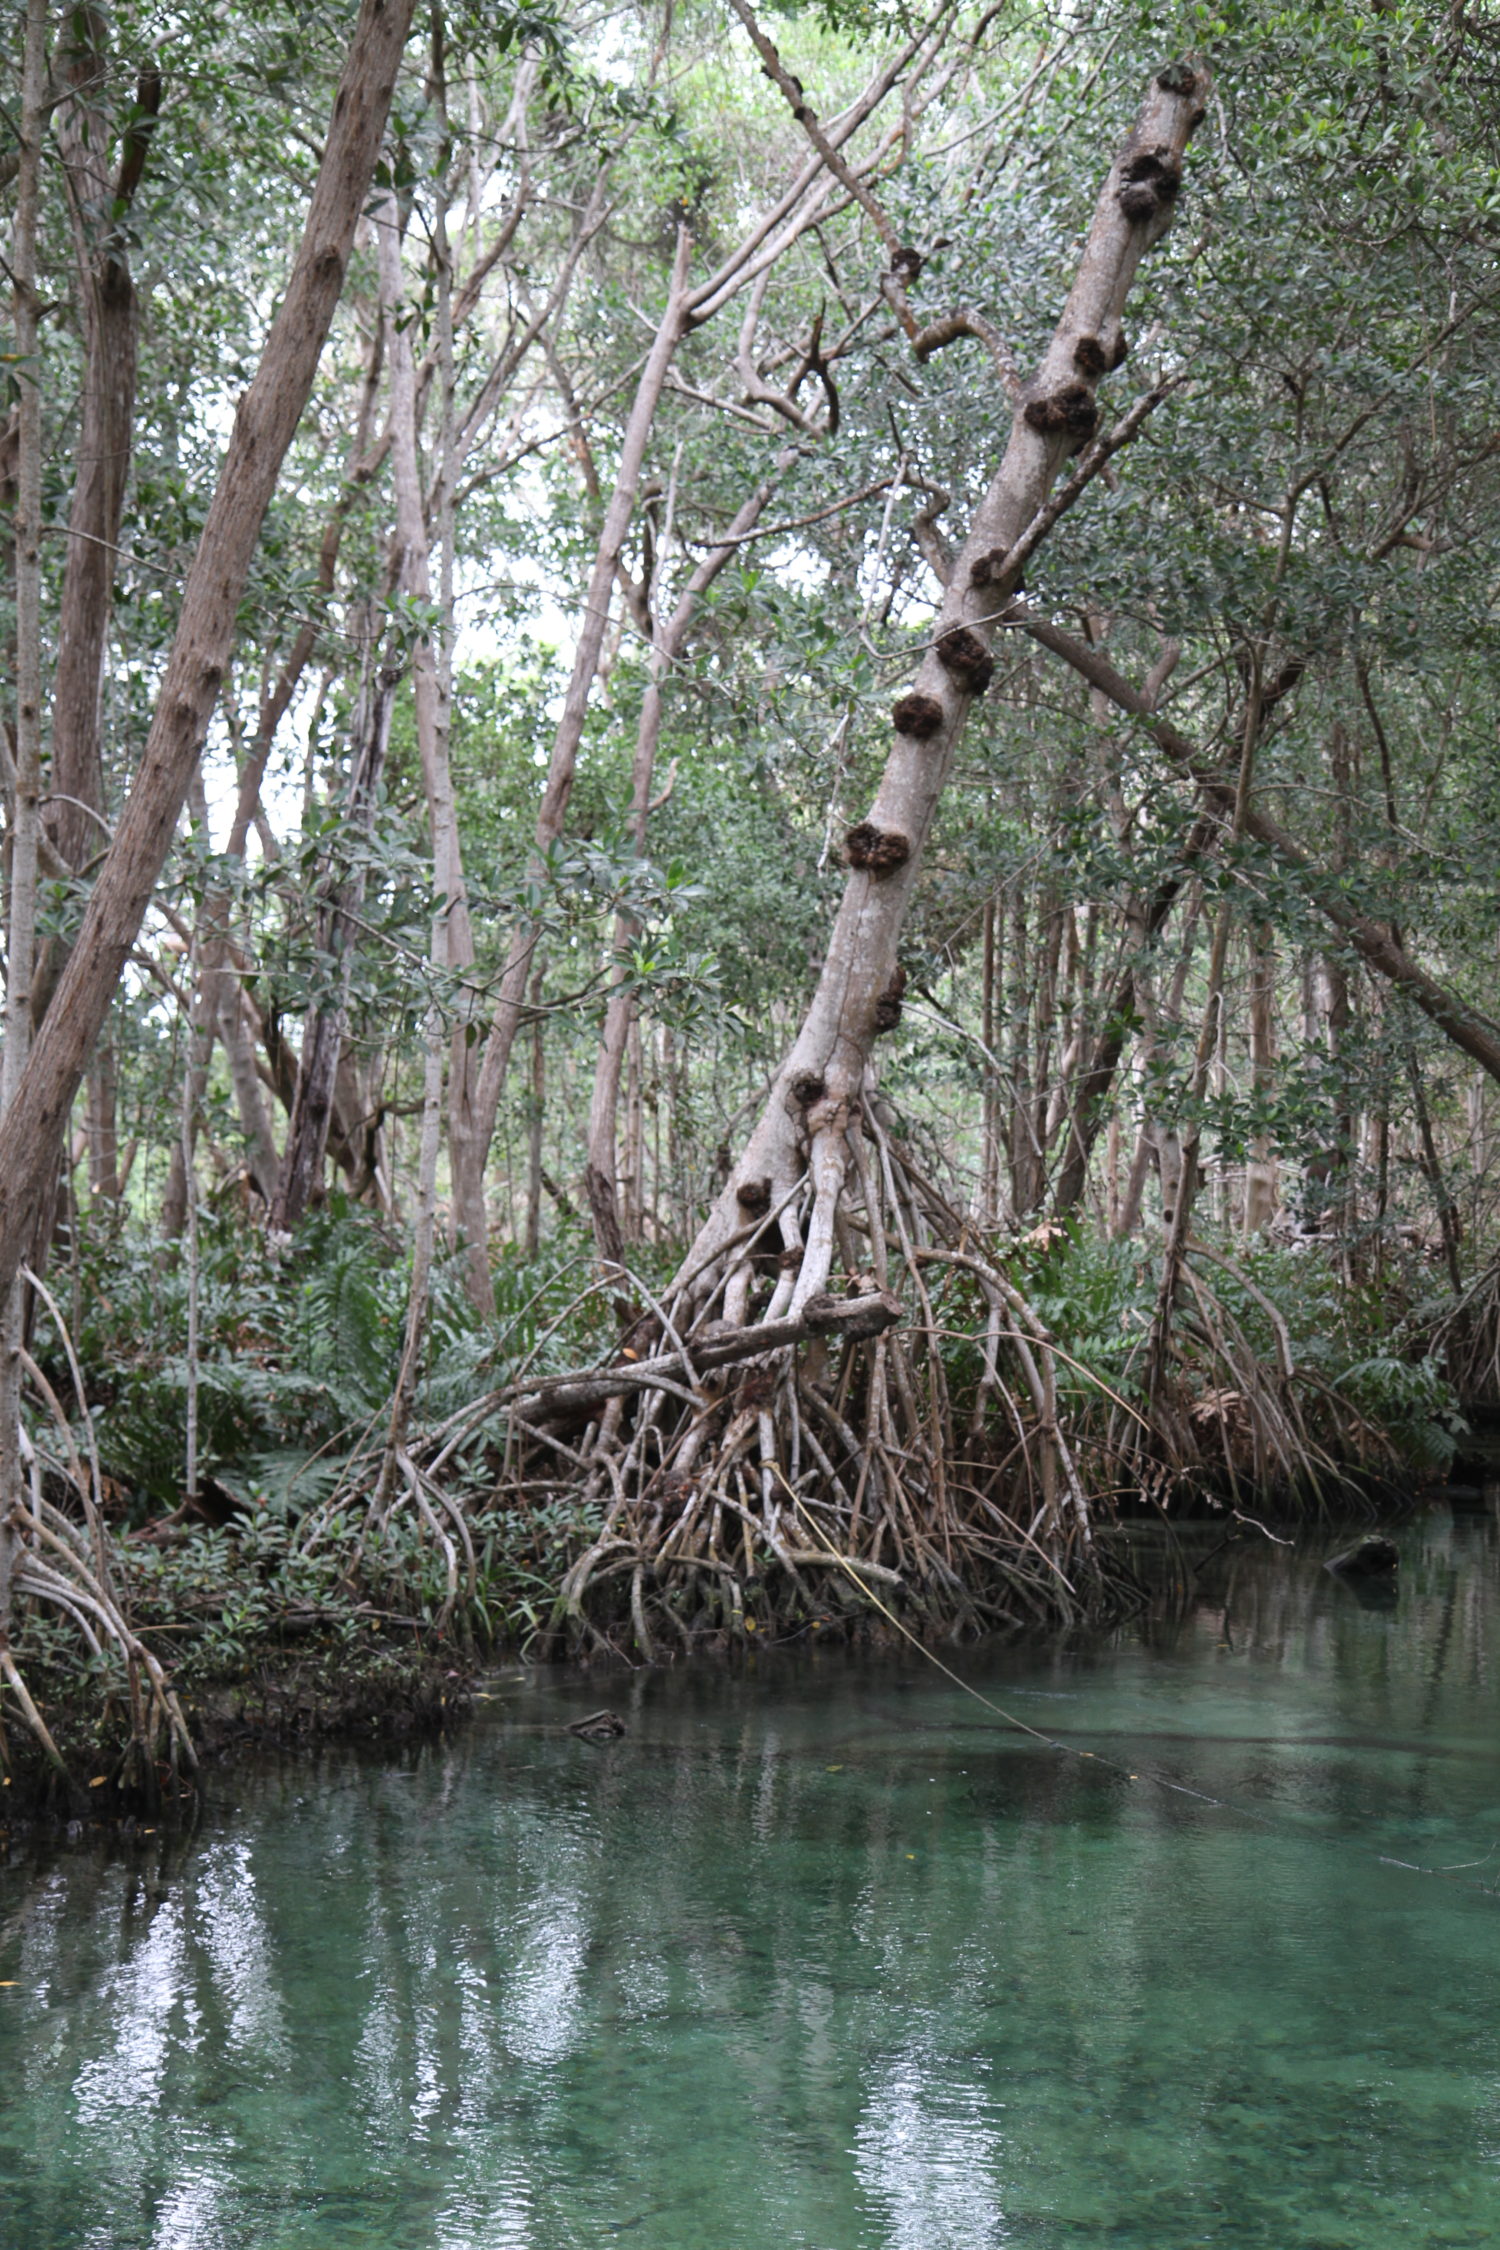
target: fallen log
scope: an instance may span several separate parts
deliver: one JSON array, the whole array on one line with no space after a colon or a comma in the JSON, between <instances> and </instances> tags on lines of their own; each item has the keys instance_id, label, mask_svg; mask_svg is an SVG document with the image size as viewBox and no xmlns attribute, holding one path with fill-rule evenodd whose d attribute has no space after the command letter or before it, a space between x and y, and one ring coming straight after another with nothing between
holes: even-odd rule
<instances>
[{"instance_id":1,"label":"fallen log","mask_svg":"<svg viewBox=\"0 0 1500 2250\"><path fill-rule=\"evenodd\" d=\"M577 1418L612 1399L642 1388L673 1388L697 1375L762 1356L814 1338L835 1337L844 1341L866 1340L890 1329L904 1317L899 1299L885 1290L843 1301L823 1291L810 1297L798 1315L771 1322L717 1330L694 1340L688 1352L675 1351L620 1364L583 1376L559 1377L538 1385L514 1401L514 1410L528 1421Z\"/></svg>"}]
</instances>

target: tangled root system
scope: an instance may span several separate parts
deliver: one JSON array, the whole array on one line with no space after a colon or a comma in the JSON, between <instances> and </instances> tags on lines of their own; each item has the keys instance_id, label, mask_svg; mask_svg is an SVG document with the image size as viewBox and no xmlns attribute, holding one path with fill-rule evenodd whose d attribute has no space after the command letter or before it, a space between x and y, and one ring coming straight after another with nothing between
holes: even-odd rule
<instances>
[{"instance_id":1,"label":"tangled root system","mask_svg":"<svg viewBox=\"0 0 1500 2250\"><path fill-rule=\"evenodd\" d=\"M876 1004L874 1019L874 1029L877 1034L891 1032L899 1026L902 1014L902 1003L907 983L907 974L903 966L898 963L889 982Z\"/></svg>"},{"instance_id":2,"label":"tangled root system","mask_svg":"<svg viewBox=\"0 0 1500 2250\"><path fill-rule=\"evenodd\" d=\"M928 739L940 731L944 721L943 706L937 698L918 692L911 692L904 696L892 707L892 720L898 732L919 739Z\"/></svg>"},{"instance_id":3,"label":"tangled root system","mask_svg":"<svg viewBox=\"0 0 1500 2250\"><path fill-rule=\"evenodd\" d=\"M850 829L846 837L846 853L849 866L876 874L891 872L906 863L911 853L910 841L901 831L881 829L868 820Z\"/></svg>"},{"instance_id":4,"label":"tangled root system","mask_svg":"<svg viewBox=\"0 0 1500 2250\"><path fill-rule=\"evenodd\" d=\"M994 661L984 644L969 628L960 626L951 629L941 636L936 644L938 657L963 692L974 697L982 696L993 677Z\"/></svg>"}]
</instances>

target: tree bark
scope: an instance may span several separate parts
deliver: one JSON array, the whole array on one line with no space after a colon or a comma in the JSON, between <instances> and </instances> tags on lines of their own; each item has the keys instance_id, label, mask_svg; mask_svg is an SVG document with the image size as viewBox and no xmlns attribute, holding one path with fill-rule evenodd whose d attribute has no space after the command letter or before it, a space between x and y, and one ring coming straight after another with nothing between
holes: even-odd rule
<instances>
[{"instance_id":1,"label":"tree bark","mask_svg":"<svg viewBox=\"0 0 1500 2250\"><path fill-rule=\"evenodd\" d=\"M670 1352L638 1362L621 1364L598 1375L560 1378L521 1398L519 1411L533 1419L571 1418L590 1411L610 1398L672 1382L681 1382L815 1338L834 1338L847 1342L877 1337L899 1323L904 1315L899 1298L882 1289L857 1298L838 1300L826 1295L811 1297L796 1316L736 1329L693 1343L690 1363L681 1352Z\"/></svg>"},{"instance_id":2,"label":"tree bark","mask_svg":"<svg viewBox=\"0 0 1500 2250\"><path fill-rule=\"evenodd\" d=\"M51 709L53 804L48 823L52 841L69 866L77 868L98 857L107 838L101 740L101 695L114 572L131 457L136 385L138 311L124 225L141 173L162 90L155 70L142 71L114 180L109 169L110 122L98 96L109 69L107 21L99 6L88 4L70 11L58 61L72 97L59 114L59 137L74 230L83 344L83 375Z\"/></svg>"},{"instance_id":3,"label":"tree bark","mask_svg":"<svg viewBox=\"0 0 1500 2250\"><path fill-rule=\"evenodd\" d=\"M997 942L997 904L993 896L985 901L982 918L982 968L981 1033L984 1049L979 1200L979 1223L986 1231L998 1225L1000 1216L999 1177L1000 1173L1001 1091L997 1076L995 1052L997 988L1000 964Z\"/></svg>"},{"instance_id":4,"label":"tree bark","mask_svg":"<svg viewBox=\"0 0 1500 2250\"><path fill-rule=\"evenodd\" d=\"M1248 953L1250 985L1249 1003L1252 1086L1257 1097L1269 1099L1273 1086L1276 1056L1274 1012L1276 958L1274 926L1259 920L1251 928ZM1244 1231L1248 1235L1262 1234L1268 1230L1276 1210L1278 1170L1275 1153L1267 1136L1258 1131L1252 1140L1245 1175Z\"/></svg>"},{"instance_id":5,"label":"tree bark","mask_svg":"<svg viewBox=\"0 0 1500 2250\"><path fill-rule=\"evenodd\" d=\"M306 1018L291 1121L269 1222L274 1233L291 1234L321 1184L337 1075L345 1034L355 932L350 917L358 911L364 896L364 872L358 865L351 871L330 870L317 920L316 947L319 957L332 963L332 991L319 999ZM369 839L387 749L394 698L401 674L395 662L375 656L359 702L342 827L360 841Z\"/></svg>"},{"instance_id":6,"label":"tree bark","mask_svg":"<svg viewBox=\"0 0 1500 2250\"><path fill-rule=\"evenodd\" d=\"M255 730L240 771L235 810L223 855L228 861L243 862L252 827L260 816L260 794L276 733L293 703L319 638L321 602L332 595L344 525L355 497L376 472L388 449L388 439L372 446L371 429L383 357L382 327L377 319L366 358L355 435L346 464L343 485L320 539L317 579L319 610L302 622L273 683L262 692ZM215 1024L224 1040L253 1174L268 1211L277 1199L281 1175L280 1160L256 1080L246 998L232 963L229 890L220 884L206 892L199 915L201 930L199 988L193 1008L203 1071L211 1061ZM174 1145L162 1207L162 1229L169 1235L180 1234L186 1211L185 1153L180 1143Z\"/></svg>"},{"instance_id":7,"label":"tree bark","mask_svg":"<svg viewBox=\"0 0 1500 2250\"><path fill-rule=\"evenodd\" d=\"M1188 834L1179 868L1163 879L1149 901L1135 906L1130 915L1136 938L1130 956L1118 974L1103 1021L1074 1094L1066 1153L1052 1202L1053 1217L1065 1218L1082 1199L1088 1176L1088 1166L1133 1019L1139 1011L1140 987L1146 953L1162 932L1196 859L1209 844L1212 826L1200 818Z\"/></svg>"},{"instance_id":8,"label":"tree bark","mask_svg":"<svg viewBox=\"0 0 1500 2250\"><path fill-rule=\"evenodd\" d=\"M428 629L417 633L412 650L412 676L418 746L428 811L437 907L433 960L439 976L471 969L475 954L449 750L451 709L446 651L451 639L451 563L442 569L440 641ZM431 543L418 442L418 387L410 326L404 322L400 235L394 201L386 198L377 216L382 301L387 327L393 479L396 508L394 582L401 593L424 608L432 608ZM474 1189L472 1065L468 1023L462 1011L449 1042L447 1099L456 1229L465 1238L470 1292L478 1311L493 1311L480 1160L477 1204ZM452 475L452 370L447 285L446 237L439 242L442 419L441 456L437 485L443 520L439 527L446 554Z\"/></svg>"},{"instance_id":9,"label":"tree bark","mask_svg":"<svg viewBox=\"0 0 1500 2250\"><path fill-rule=\"evenodd\" d=\"M125 223L140 182L161 97L161 79L154 68L142 69L113 180L109 163L113 124L101 98L109 74L108 23L102 9L88 3L69 12L58 54L58 74L73 92L59 113L59 140L75 243L83 371L51 708L51 802L46 821L52 843L66 866L79 871L101 855L109 837L103 762L101 699L116 553L119 545L132 446L136 381L138 306L128 255ZM89 1146L101 1152L116 1146L117 1065L106 1034L88 1073ZM65 945L54 939L38 966L35 1014L40 1021L66 958ZM112 1202L120 1192L117 1161L90 1164L90 1195Z\"/></svg>"},{"instance_id":10,"label":"tree bark","mask_svg":"<svg viewBox=\"0 0 1500 2250\"><path fill-rule=\"evenodd\" d=\"M814 997L755 1129L683 1270L702 1274L740 1231L744 1209L783 1207L780 1225L787 1253L802 1252L789 1310L794 1313L827 1283L834 1243L835 1217L849 1159L846 1137L864 1088L873 1042L898 1009L897 946L918 876L927 834L972 703L988 673L988 633L1010 600L1022 564L1012 556L1034 524L1065 460L1092 436L1097 420L1096 387L1122 345L1122 312L1141 259L1167 229L1186 144L1202 113L1202 77L1181 64L1162 71L1106 179L1062 319L1015 416L1006 453L956 561L913 691L895 706L896 736L869 819L850 834L851 871ZM816 1191L805 1245L789 1203L804 1172ZM726 1299L725 1318L735 1319L751 1276L743 1258ZM1151 176L1169 183L1165 194L1139 192Z\"/></svg>"},{"instance_id":11,"label":"tree bark","mask_svg":"<svg viewBox=\"0 0 1500 2250\"><path fill-rule=\"evenodd\" d=\"M40 816L42 725L42 641L41 637L42 391L37 286L37 246L46 88L46 0L27 0L23 51L16 208L11 249L16 364L19 386L15 515L15 779L9 838L9 911L7 932L4 1052L0 1062L0 1135L16 1115L31 1035ZM24 1492L19 1428L24 1305L18 1269L35 1212L30 1206L19 1212L14 1259L0 1274L0 1653L7 1656L13 1585L21 1552ZM50 1193L66 1112L37 1169L34 1203Z\"/></svg>"},{"instance_id":12,"label":"tree bark","mask_svg":"<svg viewBox=\"0 0 1500 2250\"><path fill-rule=\"evenodd\" d=\"M138 774L88 906L78 941L33 1049L12 1107L0 1125L0 1291L7 1288L18 1270L33 1212L55 1162L74 1096L168 852L187 788L201 751L234 643L236 614L267 507L308 397L339 295L358 217L367 197L410 21L414 0L363 0L334 108L297 260L250 388L242 399L202 536L186 579L179 619Z\"/></svg>"}]
</instances>

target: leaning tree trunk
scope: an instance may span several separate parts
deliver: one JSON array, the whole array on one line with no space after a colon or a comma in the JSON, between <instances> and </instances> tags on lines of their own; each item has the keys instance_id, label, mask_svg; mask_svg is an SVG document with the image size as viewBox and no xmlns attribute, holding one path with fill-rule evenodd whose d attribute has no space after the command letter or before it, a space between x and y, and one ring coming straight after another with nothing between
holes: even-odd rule
<instances>
[{"instance_id":1,"label":"leaning tree trunk","mask_svg":"<svg viewBox=\"0 0 1500 2250\"><path fill-rule=\"evenodd\" d=\"M168 853L233 648L238 605L280 469L306 404L339 295L358 220L367 199L411 18L414 0L363 0L337 95L298 255L252 382L240 405L204 530L184 585L179 619L138 773L88 906L78 939L0 1131L0 1292L7 1291L20 1266L34 1212L56 1164L71 1105Z\"/></svg>"},{"instance_id":2,"label":"leaning tree trunk","mask_svg":"<svg viewBox=\"0 0 1500 2250\"><path fill-rule=\"evenodd\" d=\"M871 813L848 836L849 878L813 1001L746 1149L684 1268L704 1282L743 1226L747 1213L787 1204L780 1224L788 1252L799 1253L790 1304L795 1311L827 1284L834 1249L835 1219L850 1164L849 1129L862 1099L874 1038L896 1021L904 979L896 955L932 819L973 703L990 678L989 631L1008 606L1022 567L1014 555L1045 502L1063 463L1090 441L1098 424L1098 382L1125 357L1122 312L1140 260L1169 226L1187 141L1202 116L1202 79L1190 67L1163 70L1108 176L1061 321L1014 418L1008 448L960 553L913 687L894 707L895 739ZM809 1227L803 1240L788 1201L805 1175L815 1186ZM739 1286L730 1284L730 1303L743 1311L749 1266L742 1260Z\"/></svg>"}]
</instances>

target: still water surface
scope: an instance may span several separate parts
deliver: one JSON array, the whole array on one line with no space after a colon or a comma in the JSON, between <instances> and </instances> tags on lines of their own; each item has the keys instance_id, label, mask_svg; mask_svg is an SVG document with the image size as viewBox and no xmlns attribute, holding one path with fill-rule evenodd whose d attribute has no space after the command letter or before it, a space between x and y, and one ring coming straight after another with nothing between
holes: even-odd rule
<instances>
[{"instance_id":1,"label":"still water surface","mask_svg":"<svg viewBox=\"0 0 1500 2250\"><path fill-rule=\"evenodd\" d=\"M506 1676L462 1738L397 1759L324 1758L241 1778L194 1838L64 1850L0 1865L0 2247L13 2250L663 2250L1180 2250L1359 2250L1500 2243L1500 1559L1494 1519L1451 1520L1444 1507L1408 1530L1398 1606L1366 1610L1307 1554L1244 1546L1211 1566L1180 1613L1102 1642L972 1650L954 1660L966 1679L1034 1724L1098 1754L1088 1761L1012 1734L920 1661L795 1653L600 1682ZM608 1696L630 1721L627 1739L597 1750L554 1730ZM1382 1857L1458 1869L1441 1878L1382 1863ZM1162 1776L1238 1808L1165 1791Z\"/></svg>"}]
</instances>

